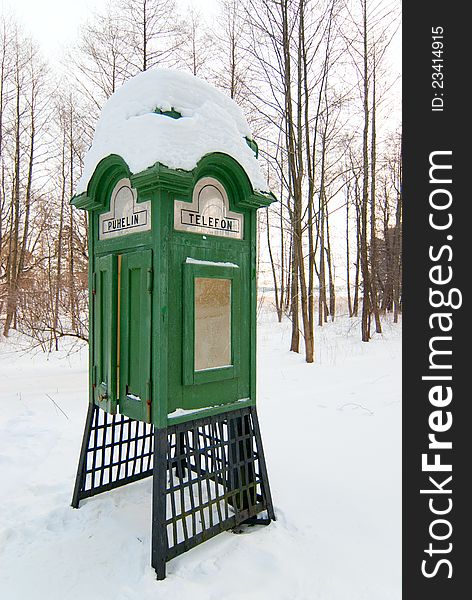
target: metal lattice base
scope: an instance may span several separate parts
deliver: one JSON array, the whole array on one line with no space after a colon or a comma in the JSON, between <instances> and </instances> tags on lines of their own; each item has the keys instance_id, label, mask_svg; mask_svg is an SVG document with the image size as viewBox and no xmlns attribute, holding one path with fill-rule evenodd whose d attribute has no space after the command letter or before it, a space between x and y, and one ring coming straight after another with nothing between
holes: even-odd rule
<instances>
[{"instance_id":1,"label":"metal lattice base","mask_svg":"<svg viewBox=\"0 0 472 600\"><path fill-rule=\"evenodd\" d=\"M251 407L175 425L162 429L118 415L108 415L96 406L90 406L88 414L72 505L78 507L80 500L148 476L153 475L152 565L156 571L158 579L164 579L166 562L223 531L229 530L243 523L256 523L267 524L275 518L270 492L256 409ZM266 518L255 518L262 512L266 512Z\"/></svg>"},{"instance_id":2,"label":"metal lattice base","mask_svg":"<svg viewBox=\"0 0 472 600\"><path fill-rule=\"evenodd\" d=\"M112 415L105 412L94 405L89 404L72 503L73 508L78 508L80 500L150 476L153 472L153 426L121 415Z\"/></svg>"}]
</instances>

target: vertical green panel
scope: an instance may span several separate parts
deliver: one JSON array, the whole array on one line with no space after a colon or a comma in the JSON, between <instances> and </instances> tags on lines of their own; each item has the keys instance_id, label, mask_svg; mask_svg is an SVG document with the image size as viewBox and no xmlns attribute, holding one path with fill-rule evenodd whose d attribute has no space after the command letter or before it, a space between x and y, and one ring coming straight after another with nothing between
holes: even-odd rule
<instances>
[{"instance_id":1,"label":"vertical green panel","mask_svg":"<svg viewBox=\"0 0 472 600\"><path fill-rule=\"evenodd\" d=\"M116 413L117 393L116 369L117 353L116 339L117 331L117 255L108 255L97 259L95 274L94 315L94 374L93 378L94 400L99 406L108 412Z\"/></svg>"},{"instance_id":2,"label":"vertical green panel","mask_svg":"<svg viewBox=\"0 0 472 600\"><path fill-rule=\"evenodd\" d=\"M121 268L120 340L120 412L132 418L150 422L151 358L151 311L152 289L152 250L145 250L123 254Z\"/></svg>"},{"instance_id":3,"label":"vertical green panel","mask_svg":"<svg viewBox=\"0 0 472 600\"><path fill-rule=\"evenodd\" d=\"M183 268L183 289L180 297L183 305L183 320L182 343L182 376L183 384L187 386L193 385L195 381L194 358L194 301L195 303L194 274L193 265L184 263Z\"/></svg>"}]
</instances>

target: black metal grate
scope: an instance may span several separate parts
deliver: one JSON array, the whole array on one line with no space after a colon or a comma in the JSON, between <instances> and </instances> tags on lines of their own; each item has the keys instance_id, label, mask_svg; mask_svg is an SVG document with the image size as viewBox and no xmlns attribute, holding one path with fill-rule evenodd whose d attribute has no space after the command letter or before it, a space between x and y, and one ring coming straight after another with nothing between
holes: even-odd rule
<instances>
[{"instance_id":1,"label":"black metal grate","mask_svg":"<svg viewBox=\"0 0 472 600\"><path fill-rule=\"evenodd\" d=\"M77 507L80 500L94 495L152 475L153 459L153 426L118 414L114 415L109 414L95 406L89 404L89 409L72 506Z\"/></svg>"},{"instance_id":2,"label":"black metal grate","mask_svg":"<svg viewBox=\"0 0 472 600\"><path fill-rule=\"evenodd\" d=\"M255 410L242 409L167 428L167 468L166 507L167 561L222 531L227 530L264 511L269 511L269 518L274 518L268 487L260 439L256 433Z\"/></svg>"},{"instance_id":3,"label":"black metal grate","mask_svg":"<svg viewBox=\"0 0 472 600\"><path fill-rule=\"evenodd\" d=\"M275 518L271 498L256 409L252 407L203 418L161 429L122 415L111 415L93 405L89 405L72 504L77 509L80 500L153 475L152 563L159 579L164 579L166 562L223 531L231 529L244 522L260 522L266 524ZM265 519L255 519L262 511L268 513Z\"/></svg>"}]
</instances>

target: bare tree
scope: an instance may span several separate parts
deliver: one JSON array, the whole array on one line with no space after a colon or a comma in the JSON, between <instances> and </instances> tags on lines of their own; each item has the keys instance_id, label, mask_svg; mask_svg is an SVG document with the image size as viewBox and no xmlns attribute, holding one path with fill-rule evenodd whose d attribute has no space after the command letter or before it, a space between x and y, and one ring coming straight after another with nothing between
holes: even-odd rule
<instances>
[{"instance_id":1,"label":"bare tree","mask_svg":"<svg viewBox=\"0 0 472 600\"><path fill-rule=\"evenodd\" d=\"M180 33L181 39L177 52L179 59L179 66L182 65L189 69L193 75L202 77L209 74L209 61L215 45L213 39L200 12L198 12L192 4L187 11L184 19L182 20Z\"/></svg>"},{"instance_id":2,"label":"bare tree","mask_svg":"<svg viewBox=\"0 0 472 600\"><path fill-rule=\"evenodd\" d=\"M127 49L125 53L128 74L133 74L157 66L173 66L177 61L176 51L181 42L178 35L179 27L179 21L174 0L122 0L118 6L118 11L120 22L120 33Z\"/></svg>"},{"instance_id":3,"label":"bare tree","mask_svg":"<svg viewBox=\"0 0 472 600\"><path fill-rule=\"evenodd\" d=\"M71 88L74 84L83 95L94 110L95 120L105 101L130 75L137 73L137 69L130 71L128 55L130 51L121 23L122 17L116 3L109 2L102 12L95 13L81 28L78 47L70 49L66 60L73 68L71 73L72 77Z\"/></svg>"},{"instance_id":4,"label":"bare tree","mask_svg":"<svg viewBox=\"0 0 472 600\"><path fill-rule=\"evenodd\" d=\"M290 224L290 262L287 270L290 274L290 316L292 323L291 350L298 352L300 336L302 330L307 363L314 361L314 273L316 269L316 251L323 262L317 275L322 280L326 251L321 239L325 232L324 215L326 199L323 184L324 168L323 159L318 160L318 150L323 157L320 130L327 127L328 118L321 122L329 70L335 59L332 47L337 2L327 2L326 6L317 6L309 0L250 0L247 9L247 17L251 33L251 41L248 46L258 86L251 90L259 106L259 111L266 124L267 137L273 136L272 131L281 130L283 144L278 144L268 159L274 162L284 189L285 204ZM319 199L319 207L315 210L315 198ZM283 161L279 154L282 147Z\"/></svg>"},{"instance_id":5,"label":"bare tree","mask_svg":"<svg viewBox=\"0 0 472 600\"><path fill-rule=\"evenodd\" d=\"M9 43L12 60L11 91L10 132L10 165L3 170L2 185L4 192L9 188L10 198L10 214L5 273L6 301L6 312L2 333L7 337L12 326L16 328L17 312L22 275L24 271L28 249L33 188L33 174L36 156L37 122L41 105L39 98L45 83L46 68L33 42L23 34L18 26L14 24ZM10 179L6 181L9 173Z\"/></svg>"},{"instance_id":6,"label":"bare tree","mask_svg":"<svg viewBox=\"0 0 472 600\"><path fill-rule=\"evenodd\" d=\"M247 33L247 13L245 9L245 3L238 0L220 0L220 12L217 18L217 26L214 35L216 60L214 81L216 85L227 92L231 98L240 103L244 103L244 97L248 89L248 71L249 67L245 40Z\"/></svg>"}]
</instances>

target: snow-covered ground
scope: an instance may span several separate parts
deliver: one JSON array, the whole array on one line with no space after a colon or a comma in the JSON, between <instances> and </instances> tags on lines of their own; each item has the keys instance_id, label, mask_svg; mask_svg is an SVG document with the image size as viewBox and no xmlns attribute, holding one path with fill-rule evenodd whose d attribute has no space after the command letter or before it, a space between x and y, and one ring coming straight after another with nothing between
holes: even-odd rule
<instances>
[{"instance_id":1,"label":"snow-covered ground","mask_svg":"<svg viewBox=\"0 0 472 600\"><path fill-rule=\"evenodd\" d=\"M242 534L224 533L168 563L166 580L158 583L150 566L151 479L147 479L83 502L79 510L71 509L70 503L87 405L87 349L69 353L65 350L49 356L19 351L12 341L0 343L0 600L168 600L396 600L400 598L401 558L401 326L385 323L383 335L366 344L359 341L359 324L343 318L316 331L317 363L307 366L302 357L289 352L290 324L278 325L271 313L263 313L259 325L259 413L273 499L278 520L267 527L255 527Z\"/></svg>"}]
</instances>

